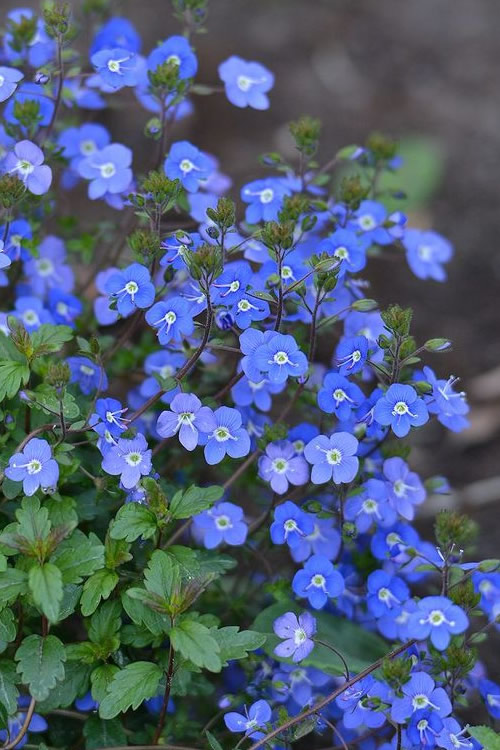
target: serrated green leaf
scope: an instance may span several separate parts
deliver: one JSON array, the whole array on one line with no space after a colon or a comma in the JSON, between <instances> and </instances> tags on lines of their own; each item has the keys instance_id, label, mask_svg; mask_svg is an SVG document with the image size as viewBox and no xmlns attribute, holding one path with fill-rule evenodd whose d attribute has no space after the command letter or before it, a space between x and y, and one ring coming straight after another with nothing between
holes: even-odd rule
<instances>
[{"instance_id":1,"label":"serrated green leaf","mask_svg":"<svg viewBox=\"0 0 500 750\"><path fill-rule=\"evenodd\" d=\"M331 644L342 653L350 670L355 673L360 672L388 652L387 645L379 636L344 618L337 617L324 611L315 611L314 616L317 622L319 639ZM268 654L278 659L273 653L275 647L280 641L273 631L273 624L276 618L287 612L292 612L299 614L304 611L304 607L288 599L276 603L267 608L260 613L252 624L252 630L266 634L266 640L262 647ZM305 666L314 666L330 674L338 675L343 673L343 666L340 660L334 653L324 646L316 645L308 657L301 663ZM282 658L278 661L287 661Z\"/></svg>"},{"instance_id":2,"label":"serrated green leaf","mask_svg":"<svg viewBox=\"0 0 500 750\"><path fill-rule=\"evenodd\" d=\"M220 656L220 648L218 643L212 635L210 630L204 625L198 622L191 620L183 620L170 631L170 640L175 651L179 651L183 657L199 667L205 668L213 672L219 672L222 667Z\"/></svg>"},{"instance_id":3,"label":"serrated green leaf","mask_svg":"<svg viewBox=\"0 0 500 750\"><path fill-rule=\"evenodd\" d=\"M30 405L39 410L49 415L60 414L61 407L61 403L63 415L68 420L76 419L80 413L80 409L72 394L65 392L60 402L53 387L46 384L41 384L33 391L26 392L30 400Z\"/></svg>"},{"instance_id":4,"label":"serrated green leaf","mask_svg":"<svg viewBox=\"0 0 500 750\"><path fill-rule=\"evenodd\" d=\"M153 536L157 530L157 524L156 517L148 507L139 503L127 503L120 508L110 528L110 534L113 539L124 540L128 542L133 542L140 537L147 539Z\"/></svg>"},{"instance_id":5,"label":"serrated green leaf","mask_svg":"<svg viewBox=\"0 0 500 750\"><path fill-rule=\"evenodd\" d=\"M10 660L0 660L0 701L6 708L9 715L13 714L17 712L17 700L19 693L16 684L19 680L19 676L17 675L14 663Z\"/></svg>"},{"instance_id":6,"label":"serrated green leaf","mask_svg":"<svg viewBox=\"0 0 500 750\"><path fill-rule=\"evenodd\" d=\"M55 686L44 701L37 703L37 711L44 713L51 711L58 708L65 708L73 704L76 699L83 696L88 692L90 675L92 667L86 664L75 662L66 661L64 668L64 676L62 680L57 682Z\"/></svg>"},{"instance_id":7,"label":"serrated green leaf","mask_svg":"<svg viewBox=\"0 0 500 750\"><path fill-rule=\"evenodd\" d=\"M227 666L227 661L246 658L249 651L253 651L259 648L266 641L266 635L253 631L239 631L239 626L228 626L219 629L215 627L210 629L211 636L216 640L219 645L220 650L219 657L223 666Z\"/></svg>"},{"instance_id":8,"label":"serrated green leaf","mask_svg":"<svg viewBox=\"0 0 500 750\"><path fill-rule=\"evenodd\" d=\"M168 602L174 593L179 590L180 582L180 570L178 565L172 556L161 550L154 550L144 574L144 584L148 592L155 594Z\"/></svg>"},{"instance_id":9,"label":"serrated green leaf","mask_svg":"<svg viewBox=\"0 0 500 750\"><path fill-rule=\"evenodd\" d=\"M23 361L14 361L0 360L0 402L7 398L13 398L18 392L22 386L28 382L30 375L30 371L25 357Z\"/></svg>"},{"instance_id":10,"label":"serrated green leaf","mask_svg":"<svg viewBox=\"0 0 500 750\"><path fill-rule=\"evenodd\" d=\"M500 750L500 734L497 733L489 727L485 726L468 727L468 733L483 745L484 750Z\"/></svg>"},{"instance_id":11,"label":"serrated green leaf","mask_svg":"<svg viewBox=\"0 0 500 750\"><path fill-rule=\"evenodd\" d=\"M123 669L116 673L109 685L108 692L104 697L99 707L99 714L102 719L111 719L132 707L135 711L143 701L153 697L157 694L159 683L163 673L159 666L150 662L139 661L128 665Z\"/></svg>"},{"instance_id":12,"label":"serrated green leaf","mask_svg":"<svg viewBox=\"0 0 500 750\"><path fill-rule=\"evenodd\" d=\"M118 632L121 626L121 615L122 609L120 601L107 601L92 616L88 632L89 638L93 643L102 644L114 637Z\"/></svg>"},{"instance_id":13,"label":"serrated green leaf","mask_svg":"<svg viewBox=\"0 0 500 750\"><path fill-rule=\"evenodd\" d=\"M42 324L38 329L31 334L31 342L33 349L32 359L33 358L60 351L65 343L71 340L74 334L73 330L68 326L62 325Z\"/></svg>"},{"instance_id":14,"label":"serrated green leaf","mask_svg":"<svg viewBox=\"0 0 500 750\"><path fill-rule=\"evenodd\" d=\"M11 609L7 608L0 612L0 641L7 643L14 641L16 636L16 625L14 621L14 615Z\"/></svg>"},{"instance_id":15,"label":"serrated green leaf","mask_svg":"<svg viewBox=\"0 0 500 750\"><path fill-rule=\"evenodd\" d=\"M28 589L28 577L26 572L9 566L5 571L0 572L0 608L15 601L19 595L27 593Z\"/></svg>"},{"instance_id":16,"label":"serrated green leaf","mask_svg":"<svg viewBox=\"0 0 500 750\"><path fill-rule=\"evenodd\" d=\"M119 720L117 719L106 720L102 719L97 716L91 716L86 721L83 728L83 733L86 739L85 746L87 750L94 750L97 748L106 748L110 747L123 746L127 744L127 736Z\"/></svg>"},{"instance_id":17,"label":"serrated green leaf","mask_svg":"<svg viewBox=\"0 0 500 750\"><path fill-rule=\"evenodd\" d=\"M45 563L41 566L35 565L29 570L28 583L35 604L52 624L58 620L60 603L61 603L63 596L62 574L58 567L51 563Z\"/></svg>"},{"instance_id":18,"label":"serrated green leaf","mask_svg":"<svg viewBox=\"0 0 500 750\"><path fill-rule=\"evenodd\" d=\"M64 678L64 664L66 656L63 644L57 637L50 635L44 637L37 635L31 635L23 640L15 655L15 659L19 662L17 668L23 683L29 686L30 693L35 700L40 701L45 700L56 683Z\"/></svg>"},{"instance_id":19,"label":"serrated green leaf","mask_svg":"<svg viewBox=\"0 0 500 750\"><path fill-rule=\"evenodd\" d=\"M93 670L90 677L91 683L91 692L94 700L100 703L108 692L109 686L113 679L115 674L119 672L119 667L113 664L103 664Z\"/></svg>"},{"instance_id":20,"label":"serrated green leaf","mask_svg":"<svg viewBox=\"0 0 500 750\"><path fill-rule=\"evenodd\" d=\"M201 488L192 485L184 492L178 491L172 499L169 507L169 511L173 519L185 519L190 518L200 512L211 507L214 503L222 497L224 491L222 487L218 486L214 486Z\"/></svg>"},{"instance_id":21,"label":"serrated green leaf","mask_svg":"<svg viewBox=\"0 0 500 750\"><path fill-rule=\"evenodd\" d=\"M89 616L94 612L102 599L107 600L119 581L119 577L117 573L106 569L102 569L93 574L84 584L83 591L81 598L81 611L84 616Z\"/></svg>"},{"instance_id":22,"label":"serrated green leaf","mask_svg":"<svg viewBox=\"0 0 500 750\"><path fill-rule=\"evenodd\" d=\"M104 567L104 546L96 535L91 532L87 538L78 528L73 533L70 538L61 543L52 557L52 560L62 572L64 583L80 583L84 577L90 576L97 570Z\"/></svg>"}]
</instances>

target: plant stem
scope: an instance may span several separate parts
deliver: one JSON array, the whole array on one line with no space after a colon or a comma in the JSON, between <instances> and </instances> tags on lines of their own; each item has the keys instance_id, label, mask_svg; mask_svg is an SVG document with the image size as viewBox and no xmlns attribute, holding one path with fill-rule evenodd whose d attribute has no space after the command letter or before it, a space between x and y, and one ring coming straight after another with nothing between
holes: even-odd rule
<instances>
[{"instance_id":1,"label":"plant stem","mask_svg":"<svg viewBox=\"0 0 500 750\"><path fill-rule=\"evenodd\" d=\"M153 739L153 745L157 745L165 724L166 715L170 696L174 665L174 650L170 641L168 666L166 674L166 686L163 701L159 715L157 725Z\"/></svg>"}]
</instances>

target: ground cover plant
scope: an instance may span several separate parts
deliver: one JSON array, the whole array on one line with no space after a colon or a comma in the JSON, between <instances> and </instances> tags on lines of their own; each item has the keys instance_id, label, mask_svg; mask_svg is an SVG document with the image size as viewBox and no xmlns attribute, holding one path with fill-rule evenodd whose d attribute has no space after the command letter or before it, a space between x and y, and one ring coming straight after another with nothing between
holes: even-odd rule
<instances>
[{"instance_id":1,"label":"ground cover plant","mask_svg":"<svg viewBox=\"0 0 500 750\"><path fill-rule=\"evenodd\" d=\"M423 283L444 283L453 246L433 229L412 228L398 205L405 195L392 187L401 163L394 140L376 133L333 154L322 154L320 121L304 115L288 125L297 156L292 162L276 152L261 155L261 177L233 186L229 168L182 135L199 96L226 96L228 107L268 109L275 77L263 64L234 55L220 62L217 84L198 74L197 35L207 29L207 0L173 0L156 47L145 51L136 28L101 2L83 2L73 18L69 5L45 4L38 13L18 8L3 18L0 77L3 117L0 132L0 406L1 526L0 539L0 736L3 748L105 748L109 747L259 748L499 748L494 722L500 715L500 686L490 680L476 648L496 626L500 601L499 560L478 560L474 525L463 515L442 511L436 518L434 539L422 540L412 521L429 494L448 493L447 480L415 472L410 451L432 420L457 433L467 427L469 406L457 378L446 371L447 338L417 341L412 334L412 313L394 287L394 304L382 308L370 296L370 264L382 257L397 283L398 264L406 264ZM142 115L141 131L125 143L105 125L107 109L131 100ZM141 138L147 141L148 164L135 160ZM88 50L82 47L82 28L92 29Z\"/></svg>"}]
</instances>

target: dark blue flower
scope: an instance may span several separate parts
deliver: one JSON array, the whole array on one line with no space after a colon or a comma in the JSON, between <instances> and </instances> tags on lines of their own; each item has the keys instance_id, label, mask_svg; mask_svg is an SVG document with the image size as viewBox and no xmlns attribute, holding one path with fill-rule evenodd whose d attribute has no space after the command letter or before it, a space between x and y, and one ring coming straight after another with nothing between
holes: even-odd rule
<instances>
[{"instance_id":1,"label":"dark blue flower","mask_svg":"<svg viewBox=\"0 0 500 750\"><path fill-rule=\"evenodd\" d=\"M150 474L151 468L151 457L152 451L148 448L146 438L139 432L134 439L119 438L116 444L103 456L102 467L105 472L112 475L120 475L120 479L122 484L125 489L131 489L138 483L142 476Z\"/></svg>"},{"instance_id":2,"label":"dark blue flower","mask_svg":"<svg viewBox=\"0 0 500 750\"><path fill-rule=\"evenodd\" d=\"M153 305L146 313L146 320L153 328L157 329L157 333L158 339L161 344L167 344L172 340L179 341L185 336L190 335L194 329L193 317L191 311L191 306L186 300L181 297L172 297L163 302L159 302Z\"/></svg>"},{"instance_id":3,"label":"dark blue flower","mask_svg":"<svg viewBox=\"0 0 500 750\"><path fill-rule=\"evenodd\" d=\"M170 37L154 49L147 58L147 63L148 69L152 71L156 70L158 66L166 62L177 66L178 70L178 75L180 79L191 78L196 74L198 66L197 59L187 39L183 36L175 35Z\"/></svg>"},{"instance_id":4,"label":"dark blue flower","mask_svg":"<svg viewBox=\"0 0 500 750\"><path fill-rule=\"evenodd\" d=\"M297 546L300 542L302 538L306 537L314 531L314 526L313 517L303 511L291 501L287 501L275 508L274 515L274 520L270 528L271 541L275 544L282 544L286 543L291 548Z\"/></svg>"},{"instance_id":5,"label":"dark blue flower","mask_svg":"<svg viewBox=\"0 0 500 750\"><path fill-rule=\"evenodd\" d=\"M299 662L306 658L314 648L314 644L313 637L316 632L316 619L307 611L302 613L298 616L292 612L288 612L280 616L274 621L273 626L274 633L283 640L274 648L274 654L279 657L287 658L291 658L293 662Z\"/></svg>"}]
</instances>

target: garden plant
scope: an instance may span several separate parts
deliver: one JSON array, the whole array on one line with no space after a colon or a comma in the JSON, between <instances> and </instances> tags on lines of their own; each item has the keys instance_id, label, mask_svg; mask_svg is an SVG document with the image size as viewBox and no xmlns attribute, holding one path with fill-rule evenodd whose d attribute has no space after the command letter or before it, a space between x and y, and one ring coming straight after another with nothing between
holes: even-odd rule
<instances>
[{"instance_id":1,"label":"garden plant","mask_svg":"<svg viewBox=\"0 0 500 750\"><path fill-rule=\"evenodd\" d=\"M5 14L0 49L0 330L0 747L88 749L123 747L217 750L270 748L499 749L494 721L500 717L500 686L491 681L476 647L495 630L500 611L500 561L476 559L474 523L456 512L441 511L435 519L434 538L422 539L413 522L428 495L448 493L447 479L416 472L411 446L425 441L426 428L460 431L468 426L466 396L445 363L451 343L438 329L435 338L420 342L413 335L412 312L399 297L397 279L406 263L423 285L444 282L453 247L433 229L411 227L399 204L412 184L393 189L401 162L395 140L369 132L364 143L325 154L319 120L301 114L288 126L296 157L264 153L252 179L234 185L230 167L184 137L199 97L226 97L227 108L268 109L275 78L265 64L233 55L219 62L217 83L198 73L197 40L209 27L207 0L172 0L158 20L158 46L144 50L138 31L127 18L111 14L106 0L86 0L72 5L45 3L38 13L24 7ZM393 304L381 307L370 295L370 266L383 258L393 279ZM140 123L133 141L107 126L107 110L121 107Z\"/></svg>"}]
</instances>

